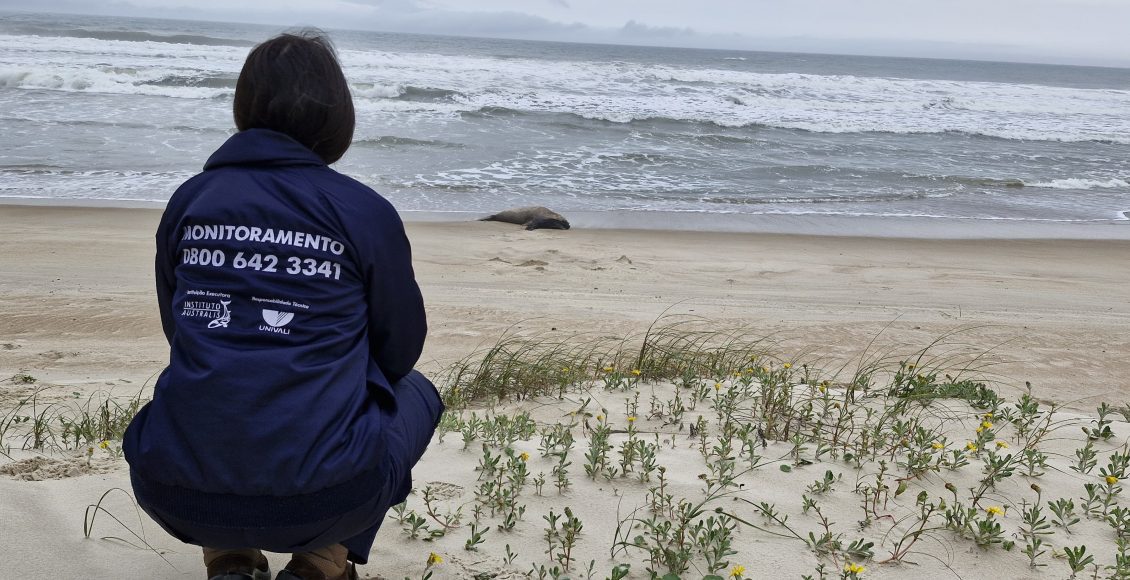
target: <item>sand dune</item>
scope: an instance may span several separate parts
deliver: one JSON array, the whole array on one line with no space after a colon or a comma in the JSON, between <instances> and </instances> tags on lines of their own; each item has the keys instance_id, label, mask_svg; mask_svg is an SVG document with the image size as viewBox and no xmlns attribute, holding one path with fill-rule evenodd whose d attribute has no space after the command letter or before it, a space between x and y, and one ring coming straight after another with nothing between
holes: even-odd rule
<instances>
[{"instance_id":1,"label":"sand dune","mask_svg":"<svg viewBox=\"0 0 1130 580\"><path fill-rule=\"evenodd\" d=\"M409 223L418 278L425 295L431 329L421 368L433 373L508 333L536 337L626 336L641 332L661 314L692 315L773 339L782 357L805 355L833 363L852 359L866 347L910 353L949 333L950 348L966 353L986 353L984 370L998 379L1002 396L1015 397L1029 380L1037 400L1067 404L1065 417L1082 422L1101 401L1123 404L1130 389L1125 367L1130 358L1130 241L892 239L628 230L525 231L502 223ZM150 210L0 206L0 415L36 391L45 403L105 392L129 398L144 388L168 357L151 288L152 238L160 213ZM124 494L111 493L105 507L162 554L100 536L139 540L103 515L90 540L82 537L83 510L111 488L129 488L125 463L100 448L88 464L85 450L41 454L17 449L9 460L0 456L0 525L4 539L4 578L201 577L198 552L166 536L148 520L142 524ZM532 496L525 522L510 535L494 530L479 553L462 550L466 529L433 544L407 539L394 521L387 524L366 574L392 579L419 575L429 550L446 557L434 578L463 578L482 571L506 578L542 557L542 514L563 501L574 506L586 525L582 559L597 559L597 575L607 576L611 563L605 547L616 525L611 515L642 498L646 485L586 479L577 459L573 468L575 487L561 497L549 484L544 498ZM445 489L446 505L453 508L474 495L478 454L454 433L435 443L415 474L419 483ZM795 577L812 573L815 557L794 558L771 537L747 534L738 554L750 577ZM702 461L674 432L659 437L676 448L662 456L687 494L698 488ZM819 464L790 479L773 468L774 477L748 480L751 486L778 486L761 495L781 498L824 474ZM549 424L580 404L581 395L564 400L530 400L502 410L525 410ZM1014 571L999 555L961 552L955 569L964 577L979 577L977 570ZM869 566L868 577L898 578L919 568ZM1079 478L1058 473L1049 488L1078 488ZM504 566L499 551L504 542L521 554L513 566ZM1077 445L1078 428L1072 428L1072 439L1055 450L1068 456ZM611 410L624 408L613 396L595 392ZM548 460L534 456L531 470L549 472ZM766 455L776 457L788 451L776 442ZM1123 441L1125 426L1119 422L1115 442ZM650 431L665 431L661 424L645 423ZM535 456L536 442L521 443ZM275 570L286 557L272 556ZM1059 567L1049 577L1067 576ZM632 578L645 577L636 565Z\"/></svg>"}]
</instances>

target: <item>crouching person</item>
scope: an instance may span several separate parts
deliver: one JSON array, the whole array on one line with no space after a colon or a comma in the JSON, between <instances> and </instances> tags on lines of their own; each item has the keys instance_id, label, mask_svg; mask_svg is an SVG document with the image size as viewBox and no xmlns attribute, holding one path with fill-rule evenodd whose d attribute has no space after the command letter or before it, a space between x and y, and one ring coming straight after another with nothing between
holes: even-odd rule
<instances>
[{"instance_id":1,"label":"crouching person","mask_svg":"<svg viewBox=\"0 0 1130 580\"><path fill-rule=\"evenodd\" d=\"M444 407L433 385L414 369L426 336L425 314L402 222L392 206L370 188L329 168L350 147L355 123L351 94L331 44L319 34L284 34L253 48L239 77L233 102L237 131L207 161L203 172L184 183L172 196L156 233L156 289L163 329L171 347L169 363L156 382L153 398L131 422L123 444L136 497L143 509L170 534L187 543L202 546L209 579L271 578L262 550L294 554L277 579L355 579L355 564L366 564L376 534L389 507L403 501L411 489L411 468L422 457Z\"/></svg>"}]
</instances>

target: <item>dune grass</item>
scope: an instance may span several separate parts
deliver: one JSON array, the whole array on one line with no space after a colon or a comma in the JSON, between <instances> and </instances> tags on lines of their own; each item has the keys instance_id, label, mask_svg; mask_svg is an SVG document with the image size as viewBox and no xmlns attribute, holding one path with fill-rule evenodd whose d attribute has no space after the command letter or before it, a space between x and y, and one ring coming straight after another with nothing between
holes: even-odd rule
<instances>
[{"instance_id":1,"label":"dune grass","mask_svg":"<svg viewBox=\"0 0 1130 580\"><path fill-rule=\"evenodd\" d=\"M51 387L40 385L29 395L20 399L13 407L4 411L0 418L0 452L8 456L13 448L41 451L85 449L92 455L94 447L108 448L113 442L119 442L130 422L147 400L144 395L149 386L144 386L131 396L123 397L105 390L100 390L85 396L78 392L72 392L70 397L51 396ZM37 381L25 381L16 384L32 384Z\"/></svg>"},{"instance_id":2,"label":"dune grass","mask_svg":"<svg viewBox=\"0 0 1130 580\"><path fill-rule=\"evenodd\" d=\"M768 359L774 343L768 338L750 340L751 333L744 329L725 331L714 329L707 320L687 317L673 317L657 320L639 337L614 337L578 335L555 339L504 334L495 344L483 350L474 352L452 365L439 377L446 403L459 407L471 401L503 402L550 395L561 396L581 383L610 376L613 381L630 376L637 380L690 380L696 377L715 376L742 365Z\"/></svg>"}]
</instances>

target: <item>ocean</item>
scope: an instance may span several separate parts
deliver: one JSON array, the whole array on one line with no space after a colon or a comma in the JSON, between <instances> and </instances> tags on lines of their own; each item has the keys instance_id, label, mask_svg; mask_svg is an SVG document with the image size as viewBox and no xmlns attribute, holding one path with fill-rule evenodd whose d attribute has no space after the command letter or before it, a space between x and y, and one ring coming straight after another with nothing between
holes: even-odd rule
<instances>
[{"instance_id":1,"label":"ocean","mask_svg":"<svg viewBox=\"0 0 1130 580\"><path fill-rule=\"evenodd\" d=\"M894 223L895 218L918 218L940 223L1087 224L1130 226L1130 69L1006 63L572 44L331 30L356 101L358 124L353 146L336 168L381 192L403 212L484 214L519 205L543 205L602 224L651 214L708 226L714 219L835 216L869 218L871 224ZM102 17L0 13L0 198L33 202L160 205L234 131L230 107L237 75L250 46L282 30L270 26Z\"/></svg>"}]
</instances>

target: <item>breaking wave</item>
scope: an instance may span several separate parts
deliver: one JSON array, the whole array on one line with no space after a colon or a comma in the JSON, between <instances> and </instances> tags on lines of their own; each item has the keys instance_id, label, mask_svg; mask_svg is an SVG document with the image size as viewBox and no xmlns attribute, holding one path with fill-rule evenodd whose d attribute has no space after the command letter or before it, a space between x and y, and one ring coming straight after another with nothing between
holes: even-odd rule
<instances>
[{"instance_id":1,"label":"breaking wave","mask_svg":"<svg viewBox=\"0 0 1130 580\"><path fill-rule=\"evenodd\" d=\"M386 148L409 147L463 148L462 144L438 140L418 139L395 136L376 136L378 137L361 138L353 141L353 145L358 146L365 146Z\"/></svg>"},{"instance_id":2,"label":"breaking wave","mask_svg":"<svg viewBox=\"0 0 1130 580\"><path fill-rule=\"evenodd\" d=\"M341 58L356 97L365 109L379 113L423 112L450 117L464 115L567 114L583 120L621 124L677 122L727 128L771 127L820 133L965 134L1012 140L1130 144L1130 90L1071 88L1031 84L798 73L774 73L701 66L468 55L445 55L375 50L341 50ZM75 38L0 35L0 54L35 56L0 62L0 89L36 89L209 99L230 97L246 52L245 47L204 40L189 45L163 42L176 37L145 33L95 34L87 30Z\"/></svg>"},{"instance_id":3,"label":"breaking wave","mask_svg":"<svg viewBox=\"0 0 1130 580\"><path fill-rule=\"evenodd\" d=\"M1058 179L1042 182L1026 183L1025 185L1031 187L1037 187L1057 189L1071 189L1082 190L1103 189L1130 188L1130 182L1124 179L1115 178L1105 179L1094 179L1068 178L1066 179Z\"/></svg>"},{"instance_id":4,"label":"breaking wave","mask_svg":"<svg viewBox=\"0 0 1130 580\"><path fill-rule=\"evenodd\" d=\"M31 25L22 25L9 30L21 35L48 37L83 38L112 41L139 42L152 42L208 46L228 46L245 47L254 46L255 43L247 40L183 34L162 35L139 31L86 29L82 28L55 28Z\"/></svg>"}]
</instances>

